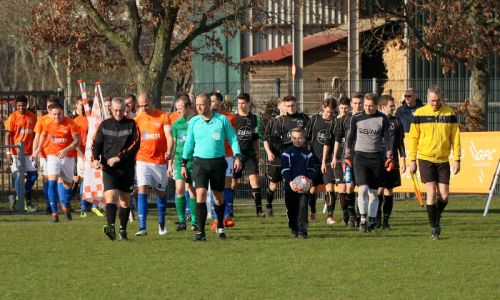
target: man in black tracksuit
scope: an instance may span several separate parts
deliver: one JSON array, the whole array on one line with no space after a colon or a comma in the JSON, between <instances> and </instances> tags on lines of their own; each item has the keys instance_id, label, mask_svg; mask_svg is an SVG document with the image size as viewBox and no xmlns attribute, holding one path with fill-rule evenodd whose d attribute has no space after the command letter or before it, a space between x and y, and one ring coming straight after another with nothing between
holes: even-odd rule
<instances>
[{"instance_id":1,"label":"man in black tracksuit","mask_svg":"<svg viewBox=\"0 0 500 300\"><path fill-rule=\"evenodd\" d=\"M140 135L135 120L124 117L126 109L124 99L120 98L113 98L111 107L112 117L107 119L102 122L97 130L92 147L92 164L94 168L103 168L104 195L106 200L106 208L107 224L103 229L105 234L112 240L116 239L115 226L115 221L118 201L119 201L120 209L119 217L120 221L120 239L124 240L128 240L126 228L130 211L130 194L134 186L135 166L135 158L140 146Z\"/></svg>"},{"instance_id":2,"label":"man in black tracksuit","mask_svg":"<svg viewBox=\"0 0 500 300\"><path fill-rule=\"evenodd\" d=\"M296 98L293 96L285 96L281 102L281 108L284 114L269 122L265 132L264 141L264 145L270 166L267 173L271 183L269 188L267 191L267 203L266 216L273 216L272 203L274 199L274 194L278 183L282 181L280 161L281 153L287 148L292 145L291 135L292 129L298 128L304 130L310 117L305 114L297 111L296 102Z\"/></svg>"},{"instance_id":3,"label":"man in black tracksuit","mask_svg":"<svg viewBox=\"0 0 500 300\"><path fill-rule=\"evenodd\" d=\"M291 137L293 145L284 151L281 157L282 174L285 181L284 187L285 191L285 202L287 210L289 228L292 230L292 237L298 237L301 239L307 238L307 233L308 221L307 217L308 213L308 199L307 190L302 193L298 193L292 190L291 183L296 177L301 175L310 178L314 178L315 172L313 158L313 154L304 147L305 138L303 129L296 128L291 130Z\"/></svg>"}]
</instances>

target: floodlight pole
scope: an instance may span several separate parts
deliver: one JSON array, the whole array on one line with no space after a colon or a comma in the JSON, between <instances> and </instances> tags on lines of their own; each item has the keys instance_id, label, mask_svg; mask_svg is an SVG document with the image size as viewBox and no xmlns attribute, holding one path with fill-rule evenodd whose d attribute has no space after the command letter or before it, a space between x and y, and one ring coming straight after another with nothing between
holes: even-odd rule
<instances>
[{"instance_id":1,"label":"floodlight pole","mask_svg":"<svg viewBox=\"0 0 500 300\"><path fill-rule=\"evenodd\" d=\"M303 20L304 22L303 5L304 5L303 0L294 0L294 12L293 35L293 62L292 69L293 87L294 87L293 91L298 103L299 111L304 111L303 82Z\"/></svg>"}]
</instances>

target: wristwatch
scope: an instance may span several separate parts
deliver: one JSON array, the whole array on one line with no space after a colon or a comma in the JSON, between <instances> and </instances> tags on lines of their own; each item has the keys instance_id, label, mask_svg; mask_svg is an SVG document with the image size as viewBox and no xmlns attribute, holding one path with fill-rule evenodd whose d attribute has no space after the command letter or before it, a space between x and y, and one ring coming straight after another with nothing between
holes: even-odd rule
<instances>
[{"instance_id":1,"label":"wristwatch","mask_svg":"<svg viewBox=\"0 0 500 300\"><path fill-rule=\"evenodd\" d=\"M234 159L238 159L241 160L242 158L241 154L236 154L234 157Z\"/></svg>"}]
</instances>

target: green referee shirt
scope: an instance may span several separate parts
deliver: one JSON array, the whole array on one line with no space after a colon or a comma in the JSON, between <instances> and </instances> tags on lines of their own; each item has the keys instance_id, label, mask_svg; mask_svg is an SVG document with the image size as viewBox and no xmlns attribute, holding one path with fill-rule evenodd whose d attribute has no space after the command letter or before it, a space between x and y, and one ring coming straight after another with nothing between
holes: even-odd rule
<instances>
[{"instance_id":1,"label":"green referee shirt","mask_svg":"<svg viewBox=\"0 0 500 300\"><path fill-rule=\"evenodd\" d=\"M201 114L192 118L189 123L187 136L183 151L182 158L184 159L188 159L192 157L197 157L207 159L217 158L225 156L224 140L227 138L232 149L234 155L240 155L241 153L237 137L228 119L224 115L214 112L212 118L206 122Z\"/></svg>"}]
</instances>

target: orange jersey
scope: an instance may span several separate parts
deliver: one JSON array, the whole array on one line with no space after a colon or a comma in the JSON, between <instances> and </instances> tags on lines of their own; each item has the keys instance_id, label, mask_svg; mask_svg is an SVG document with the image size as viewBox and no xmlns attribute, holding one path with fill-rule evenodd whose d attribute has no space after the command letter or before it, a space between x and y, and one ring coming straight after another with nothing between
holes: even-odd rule
<instances>
[{"instance_id":1,"label":"orange jersey","mask_svg":"<svg viewBox=\"0 0 500 300\"><path fill-rule=\"evenodd\" d=\"M173 125L176 120L181 116L179 112L175 111L177 112L172 112L169 116L171 124Z\"/></svg>"},{"instance_id":2,"label":"orange jersey","mask_svg":"<svg viewBox=\"0 0 500 300\"><path fill-rule=\"evenodd\" d=\"M218 112L222 114L225 116L229 119L230 123L233 128L233 130L236 126L236 120L233 114L232 114L228 112L220 110L222 111ZM226 139L224 144L225 148L225 156L228 157L232 157L233 155L233 153L230 145L227 139Z\"/></svg>"},{"instance_id":3,"label":"orange jersey","mask_svg":"<svg viewBox=\"0 0 500 300\"><path fill-rule=\"evenodd\" d=\"M39 118L35 126L34 131L34 132L39 134L40 136L43 132L43 130L48 122L54 119L52 119L49 114L46 114ZM43 145L42 145L40 153L40 157L45 158L46 158L46 148L48 144L48 140L46 139Z\"/></svg>"},{"instance_id":4,"label":"orange jersey","mask_svg":"<svg viewBox=\"0 0 500 300\"><path fill-rule=\"evenodd\" d=\"M80 136L81 142L80 147L83 152L85 152L86 143L87 139L88 127L89 127L87 118L84 116L77 116L74 120L79 129Z\"/></svg>"},{"instance_id":5,"label":"orange jersey","mask_svg":"<svg viewBox=\"0 0 500 300\"><path fill-rule=\"evenodd\" d=\"M16 144L20 142L24 142L24 155L32 155L33 142L35 133L34 132L35 124L37 123L37 119L35 114L29 111L24 114L22 114L17 111L10 115L5 124L5 129L11 133L10 138L9 144ZM12 154L16 155L18 151L16 147L12 149Z\"/></svg>"},{"instance_id":6,"label":"orange jersey","mask_svg":"<svg viewBox=\"0 0 500 300\"><path fill-rule=\"evenodd\" d=\"M47 134L46 139L49 141L45 150L46 155L56 155L62 150L70 145L74 141L72 134L79 134L79 129L75 122L71 118L64 116L60 123L57 123L53 120L46 123L43 129L43 134ZM71 151L67 153L67 157L75 157L75 151Z\"/></svg>"},{"instance_id":7,"label":"orange jersey","mask_svg":"<svg viewBox=\"0 0 500 300\"><path fill-rule=\"evenodd\" d=\"M140 148L137 154L136 159L139 161L161 164L166 164L165 155L168 149L164 128L164 126L170 126L171 124L168 114L158 109L154 109L150 114L143 112L139 113L135 120L139 128L141 139Z\"/></svg>"}]
</instances>

